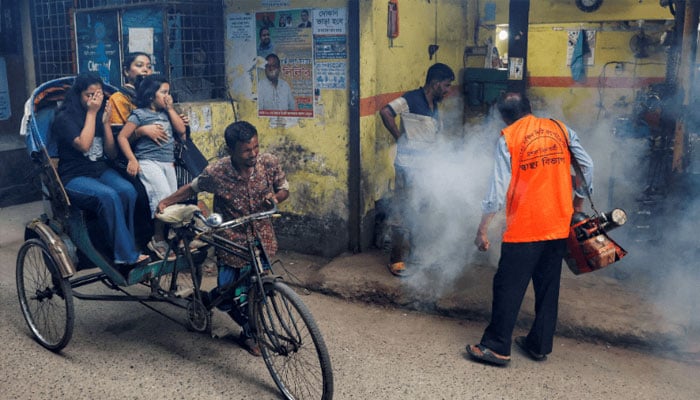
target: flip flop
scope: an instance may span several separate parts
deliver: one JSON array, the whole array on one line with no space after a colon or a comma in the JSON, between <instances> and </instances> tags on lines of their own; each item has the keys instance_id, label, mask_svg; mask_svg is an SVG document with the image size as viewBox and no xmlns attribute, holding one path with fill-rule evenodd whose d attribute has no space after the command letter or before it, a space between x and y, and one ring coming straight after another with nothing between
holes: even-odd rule
<instances>
[{"instance_id":1,"label":"flip flop","mask_svg":"<svg viewBox=\"0 0 700 400\"><path fill-rule=\"evenodd\" d=\"M126 277L128 277L129 272L133 269L143 266L151 262L151 257L144 254L140 254L136 261L133 264L115 263L115 265L120 272Z\"/></svg>"},{"instance_id":2,"label":"flip flop","mask_svg":"<svg viewBox=\"0 0 700 400\"><path fill-rule=\"evenodd\" d=\"M506 366L510 361L510 357L506 358L502 358L503 356L498 355L494 352L488 348L480 344L475 345L467 345L466 350L472 359L489 364L500 366ZM475 347L478 351L478 352L474 350Z\"/></svg>"},{"instance_id":3,"label":"flip flop","mask_svg":"<svg viewBox=\"0 0 700 400\"><path fill-rule=\"evenodd\" d=\"M517 346L534 361L542 361L546 360L547 356L546 354L537 353L530 349L527 345L527 340L526 336L517 336L514 341Z\"/></svg>"},{"instance_id":4,"label":"flip flop","mask_svg":"<svg viewBox=\"0 0 700 400\"><path fill-rule=\"evenodd\" d=\"M400 277L405 277L411 275L410 271L406 268L406 266L405 262L397 262L395 263L391 263L387 264L387 267L390 273L395 276Z\"/></svg>"}]
</instances>

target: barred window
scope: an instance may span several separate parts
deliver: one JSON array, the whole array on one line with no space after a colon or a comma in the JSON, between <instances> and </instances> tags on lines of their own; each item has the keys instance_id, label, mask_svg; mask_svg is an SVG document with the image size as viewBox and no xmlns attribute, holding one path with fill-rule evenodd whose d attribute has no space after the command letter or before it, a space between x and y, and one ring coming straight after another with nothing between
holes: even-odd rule
<instances>
[{"instance_id":1,"label":"barred window","mask_svg":"<svg viewBox=\"0 0 700 400\"><path fill-rule=\"evenodd\" d=\"M70 9L73 5L73 0L32 0L31 11L35 65L35 71L37 82L43 82L75 73L72 50L70 26L71 27Z\"/></svg>"},{"instance_id":2,"label":"barred window","mask_svg":"<svg viewBox=\"0 0 700 400\"><path fill-rule=\"evenodd\" d=\"M226 97L224 50L224 22L222 2L205 0L158 1L151 0L32 0L33 33L37 82L41 82L89 70L101 73L105 81L117 86L122 85L121 62L127 54L133 51L144 51L152 56L155 72L165 74L171 83L173 95L176 101L194 101Z\"/></svg>"}]
</instances>

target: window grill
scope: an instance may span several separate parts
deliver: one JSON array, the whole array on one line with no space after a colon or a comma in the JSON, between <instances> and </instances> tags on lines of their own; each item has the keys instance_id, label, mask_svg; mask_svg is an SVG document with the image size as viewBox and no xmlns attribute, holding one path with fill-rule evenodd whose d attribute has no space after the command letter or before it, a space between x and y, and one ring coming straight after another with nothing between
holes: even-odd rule
<instances>
[{"instance_id":1,"label":"window grill","mask_svg":"<svg viewBox=\"0 0 700 400\"><path fill-rule=\"evenodd\" d=\"M162 11L163 20L161 28L162 36L156 39L162 42L162 54L155 55L160 64L159 71L168 77L176 101L192 101L226 97L225 77L223 5L221 1L198 0L165 1L143 0L32 0L33 31L37 82L43 82L60 77L74 74L78 71L75 35L73 28L73 14L94 12L104 14L113 12L119 22L119 43L122 60L128 52L127 33L122 31L122 16L126 13L142 10Z\"/></svg>"},{"instance_id":2,"label":"window grill","mask_svg":"<svg viewBox=\"0 0 700 400\"><path fill-rule=\"evenodd\" d=\"M34 55L35 59L35 71L37 82L43 82L76 73L74 68L70 26L70 9L73 5L73 0L32 0L31 5Z\"/></svg>"}]
</instances>

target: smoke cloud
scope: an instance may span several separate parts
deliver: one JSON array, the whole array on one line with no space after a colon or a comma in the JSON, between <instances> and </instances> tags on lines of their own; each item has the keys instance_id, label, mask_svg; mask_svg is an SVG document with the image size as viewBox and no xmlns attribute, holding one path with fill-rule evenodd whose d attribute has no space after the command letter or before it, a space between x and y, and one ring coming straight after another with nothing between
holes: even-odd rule
<instances>
[{"instance_id":1,"label":"smoke cloud","mask_svg":"<svg viewBox=\"0 0 700 400\"><path fill-rule=\"evenodd\" d=\"M559 118L578 133L584 147L594 159L594 202L599 213L620 207L628 213L628 224L612 232L611 236L630 253L627 257L605 270L594 273L615 280L623 287L640 292L671 323L680 324L694 330L700 329L700 313L695 312L700 302L700 249L696 225L700 218L700 175L691 176L673 187L662 178L663 163L671 163L668 159L659 160L652 153L653 133L635 132L631 135L619 135L618 124L631 121L588 121L586 126L574 126L563 118L561 110L549 105L547 110L535 99L532 110L536 116ZM433 155L420 166L421 174L415 183L417 202L426 201L430 204L429 211L414 216L413 223L420 228L413 238L412 256L418 271L405 281L409 289L426 291L439 297L451 289L453 283L471 265L497 265L503 224L503 213L490 225L489 237L493 247L486 253L479 252L473 243L481 215L481 201L486 193L488 181L492 173L494 151L500 130L505 126L496 110L492 109L478 124L468 124L444 135L445 139L433 147ZM662 187L668 187L664 194L658 191ZM593 214L588 204L586 213Z\"/></svg>"},{"instance_id":2,"label":"smoke cloud","mask_svg":"<svg viewBox=\"0 0 700 400\"><path fill-rule=\"evenodd\" d=\"M454 128L442 136L439 142L431 146L431 155L415 166L419 172L413 181L415 198L409 200L417 204L427 204L427 207L413 207L422 211L410 218L412 225L417 227L411 239L412 248L410 266L418 270L405 283L413 289L428 291L437 296L443 295L470 264L496 264L498 257L498 245L500 241L500 231L497 223L493 223L490 237L495 245L488 253L477 252L474 243L475 233L481 217L481 202L486 192L493 165L493 156L500 130L506 125L492 112L478 125L468 125ZM445 121L455 117L443 116Z\"/></svg>"}]
</instances>

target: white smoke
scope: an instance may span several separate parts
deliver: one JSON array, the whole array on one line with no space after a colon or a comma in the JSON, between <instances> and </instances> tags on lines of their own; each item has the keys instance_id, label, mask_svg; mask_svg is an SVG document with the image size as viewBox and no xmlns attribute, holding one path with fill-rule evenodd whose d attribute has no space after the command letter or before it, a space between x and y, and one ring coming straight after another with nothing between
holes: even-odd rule
<instances>
[{"instance_id":1,"label":"white smoke","mask_svg":"<svg viewBox=\"0 0 700 400\"><path fill-rule=\"evenodd\" d=\"M651 141L647 132L630 132L626 135L615 135L616 122L608 120L592 120L585 126L568 126L576 131L584 147L594 160L594 201L598 212L605 212L615 208L623 208L629 216L628 224L612 232L611 236L630 253L627 257L605 270L594 273L616 280L620 287L639 292L671 323L679 323L692 329L700 329L700 314L695 311L700 303L700 249L696 225L700 219L700 205L697 199L700 188L700 175L695 180L694 198L682 193L651 196L656 201L652 206L644 199L659 186L672 186L660 178L662 169L651 155ZM503 226L502 211L488 230L492 246L487 253L478 252L473 243L481 215L481 201L486 193L488 181L492 173L495 144L504 125L497 111L493 110L477 124L467 124L458 132L449 132L443 141L434 147L433 156L417 168L421 171L415 184L416 192L430 204L429 211L416 215L413 221L420 228L412 239L412 256L417 272L405 281L407 286L430 293L438 297L450 289L466 268L480 263L496 267ZM533 114L542 117L550 117L566 121L561 110L548 104L548 110L533 101ZM586 213L593 213L586 200Z\"/></svg>"},{"instance_id":2,"label":"white smoke","mask_svg":"<svg viewBox=\"0 0 700 400\"><path fill-rule=\"evenodd\" d=\"M495 264L498 255L497 246L488 253L478 252L473 242L481 216L481 201L484 197L493 167L495 146L504 123L491 113L478 125L466 125L441 136L441 141L430 147L431 155L414 168L420 172L416 174L413 191L417 195L411 201L429 205L411 219L412 224L417 227L411 239L411 258L409 266L418 270L405 282L411 287L421 289L429 287L430 293L439 296L447 291L468 266L476 264ZM492 225L491 238L493 242L500 243L500 233L496 223Z\"/></svg>"},{"instance_id":3,"label":"white smoke","mask_svg":"<svg viewBox=\"0 0 700 400\"><path fill-rule=\"evenodd\" d=\"M700 301L700 248L696 225L700 218L697 196L700 177L689 174L670 173L672 150L660 132L651 130L644 125L635 125L633 120L623 121L628 130L621 135L613 135L615 126L604 121L596 124L589 134L581 135L583 144L595 160L595 192L594 200L599 211L604 212L614 208L622 208L628 213L629 223L611 232L611 236L629 252L627 257L605 270L600 274L617 279L621 287L641 294L662 318L662 323L677 324L696 331L700 328L700 315L695 311Z\"/></svg>"}]
</instances>

